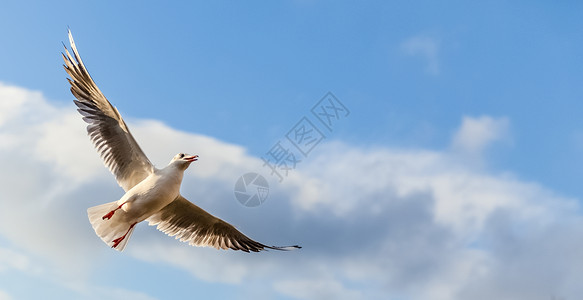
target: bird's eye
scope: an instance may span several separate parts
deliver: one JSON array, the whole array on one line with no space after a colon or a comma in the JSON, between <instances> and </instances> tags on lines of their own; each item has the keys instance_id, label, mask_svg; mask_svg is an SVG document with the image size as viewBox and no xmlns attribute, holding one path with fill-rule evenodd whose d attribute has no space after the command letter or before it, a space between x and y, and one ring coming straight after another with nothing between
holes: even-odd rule
<instances>
[{"instance_id":1,"label":"bird's eye","mask_svg":"<svg viewBox=\"0 0 583 300\"><path fill-rule=\"evenodd\" d=\"M186 155L184 153L180 153L179 156L181 158L182 158Z\"/></svg>"}]
</instances>

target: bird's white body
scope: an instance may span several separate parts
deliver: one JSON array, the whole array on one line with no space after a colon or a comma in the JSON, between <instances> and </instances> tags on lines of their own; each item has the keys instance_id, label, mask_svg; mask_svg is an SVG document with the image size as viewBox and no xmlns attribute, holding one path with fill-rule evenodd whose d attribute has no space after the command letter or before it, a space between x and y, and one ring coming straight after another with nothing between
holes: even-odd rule
<instances>
[{"instance_id":1,"label":"bird's white body","mask_svg":"<svg viewBox=\"0 0 583 300\"><path fill-rule=\"evenodd\" d=\"M159 212L179 197L179 192L183 177L184 172L191 162L196 160L198 156L187 156L184 154L179 154L172 160L168 166L162 169L152 168L152 173L143 180L128 190L119 200L89 208L88 215L93 228L97 234L104 242L120 251L124 249L133 231L134 226Z\"/></svg>"},{"instance_id":2,"label":"bird's white body","mask_svg":"<svg viewBox=\"0 0 583 300\"><path fill-rule=\"evenodd\" d=\"M143 221L169 204L178 197L181 184L183 178L184 170L181 169L172 163L162 169L155 169L153 173L132 188L120 199L116 203L124 211L127 222L139 222Z\"/></svg>"}]
</instances>

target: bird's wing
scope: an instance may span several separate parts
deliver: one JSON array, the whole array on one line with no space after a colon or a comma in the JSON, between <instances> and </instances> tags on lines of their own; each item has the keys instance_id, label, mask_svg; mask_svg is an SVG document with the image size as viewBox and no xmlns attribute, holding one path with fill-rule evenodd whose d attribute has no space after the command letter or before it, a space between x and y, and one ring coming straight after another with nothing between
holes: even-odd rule
<instances>
[{"instance_id":1,"label":"bird's wing","mask_svg":"<svg viewBox=\"0 0 583 300\"><path fill-rule=\"evenodd\" d=\"M62 53L65 64L65 69L71 78L67 78L71 86L71 92L78 99L74 101L78 108L79 113L83 116L83 120L88 123L87 130L91 140L110 171L114 174L119 185L127 191L140 182L153 172L154 167L136 142L118 111L105 97L99 89L89 74L83 63L75 45L71 32L69 30L69 39L73 55L65 48L66 55Z\"/></svg>"},{"instance_id":2,"label":"bird's wing","mask_svg":"<svg viewBox=\"0 0 583 300\"><path fill-rule=\"evenodd\" d=\"M267 249L284 250L290 250L302 247L296 246L288 246L284 247L268 246L250 239L227 222L215 217L189 201L180 195L176 199L160 211L148 218L149 225L153 226L157 225L157 229L184 242L188 242L190 245L199 246L210 246L219 249L228 249L257 252Z\"/></svg>"}]
</instances>

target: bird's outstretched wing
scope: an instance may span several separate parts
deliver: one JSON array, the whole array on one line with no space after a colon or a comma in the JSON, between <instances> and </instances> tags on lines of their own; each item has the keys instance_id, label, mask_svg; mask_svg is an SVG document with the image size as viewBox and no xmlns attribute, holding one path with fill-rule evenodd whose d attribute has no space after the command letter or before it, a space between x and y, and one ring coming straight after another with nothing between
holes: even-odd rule
<instances>
[{"instance_id":1,"label":"bird's outstretched wing","mask_svg":"<svg viewBox=\"0 0 583 300\"><path fill-rule=\"evenodd\" d=\"M88 123L87 130L91 140L110 171L114 174L119 185L127 191L140 182L153 172L153 166L136 142L118 111L105 97L99 89L89 74L83 63L75 45L70 30L68 34L73 57L65 46L66 55L62 53L65 63L64 67L71 78L67 78L71 86L71 92L78 99L74 101L78 108L79 113L83 116L83 120Z\"/></svg>"},{"instance_id":2,"label":"bird's outstretched wing","mask_svg":"<svg viewBox=\"0 0 583 300\"><path fill-rule=\"evenodd\" d=\"M190 245L199 246L210 246L219 249L228 249L257 252L267 249L284 250L290 250L302 247L299 246L288 246L284 247L268 246L250 239L227 222L215 217L189 201L180 195L176 199L160 211L148 218L149 225L153 226L157 225L157 229L184 242L188 242Z\"/></svg>"}]
</instances>

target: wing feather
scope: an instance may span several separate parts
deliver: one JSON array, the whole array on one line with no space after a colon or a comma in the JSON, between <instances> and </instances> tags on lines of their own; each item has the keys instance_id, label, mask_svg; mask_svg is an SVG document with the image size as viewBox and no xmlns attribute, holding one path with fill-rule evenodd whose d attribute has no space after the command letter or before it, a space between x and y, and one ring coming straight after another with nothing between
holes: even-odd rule
<instances>
[{"instance_id":1,"label":"wing feather","mask_svg":"<svg viewBox=\"0 0 583 300\"><path fill-rule=\"evenodd\" d=\"M66 78L71 86L71 92L77 100L73 100L84 121L89 124L87 130L89 137L105 164L116 178L119 185L127 191L140 182L153 172L154 167L135 140L117 109L108 101L92 79L85 67L78 52L71 33L69 30L69 39L73 56L65 45L65 52L62 56L65 62L64 68L71 78Z\"/></svg>"},{"instance_id":2,"label":"wing feather","mask_svg":"<svg viewBox=\"0 0 583 300\"><path fill-rule=\"evenodd\" d=\"M283 250L290 250L301 247L296 245L283 247L269 246L262 244L251 239L226 222L213 216L181 196L179 197L157 213L148 218L149 225L154 226L159 230L182 241L195 246L209 246L218 249L224 249L241 250L247 252L257 252L268 249Z\"/></svg>"}]
</instances>

